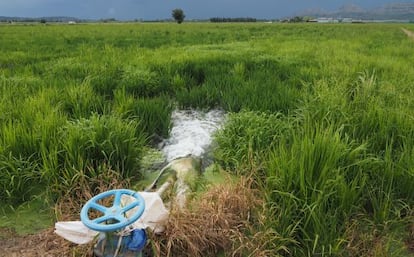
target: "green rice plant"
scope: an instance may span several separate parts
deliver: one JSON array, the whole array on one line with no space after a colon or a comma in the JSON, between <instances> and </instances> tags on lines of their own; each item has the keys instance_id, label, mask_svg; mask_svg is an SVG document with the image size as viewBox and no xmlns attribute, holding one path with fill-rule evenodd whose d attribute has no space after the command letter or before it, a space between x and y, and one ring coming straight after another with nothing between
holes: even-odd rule
<instances>
[{"instance_id":1,"label":"green rice plant","mask_svg":"<svg viewBox=\"0 0 414 257\"><path fill-rule=\"evenodd\" d=\"M49 185L48 177L55 176L59 169L57 165L52 168L48 165L47 160L53 157L53 153L52 148L55 152L59 145L58 132L62 125L65 124L65 116L59 111L59 106L53 103L56 97L57 91L53 89L45 89L22 101L17 102L15 107L19 109L19 113L0 124L1 133L0 140L1 149L0 158L5 158L10 162L8 167L5 166L6 171L3 175L13 173L13 176L5 176L3 182L10 178L9 184L11 187L15 186L17 190L27 190L27 193L18 193L12 194L14 198L13 202L20 202L25 200L42 190Z\"/></svg>"},{"instance_id":2,"label":"green rice plant","mask_svg":"<svg viewBox=\"0 0 414 257\"><path fill-rule=\"evenodd\" d=\"M172 84L176 89L176 98L179 104L184 107L194 107L211 108L218 105L227 110L237 112L243 109L267 111L279 111L288 112L288 108L293 108L297 103L300 97L297 85L289 85L286 81L289 77L285 73L294 74L293 68L289 70L282 64L264 58L263 64L256 64L256 60L250 60L247 62L238 62L235 64L228 60L224 60L220 57L204 60L200 60L200 64L196 66L190 62L176 63L171 64L170 73L175 74L173 75Z\"/></svg>"},{"instance_id":3,"label":"green rice plant","mask_svg":"<svg viewBox=\"0 0 414 257\"><path fill-rule=\"evenodd\" d=\"M151 68L164 76L168 77L174 91L177 100L180 106L187 107L194 107L211 108L218 105L227 110L234 111L239 111L242 109L272 111L280 111L287 112L289 108L294 108L300 98L299 90L301 83L297 83L295 66L286 61L286 63L273 57L264 56L260 58L253 58L246 61L240 62L238 58L231 57L226 59L219 55L202 58L196 61L186 59L170 62L164 65L165 67L156 66Z\"/></svg>"},{"instance_id":4,"label":"green rice plant","mask_svg":"<svg viewBox=\"0 0 414 257\"><path fill-rule=\"evenodd\" d=\"M186 82L184 78L179 74L175 74L172 78L171 81L171 85L174 91L175 92L179 92L185 89L186 87Z\"/></svg>"},{"instance_id":5,"label":"green rice plant","mask_svg":"<svg viewBox=\"0 0 414 257\"><path fill-rule=\"evenodd\" d=\"M233 87L223 90L222 105L225 109L237 112L243 109L262 111L279 112L288 113L289 110L296 108L298 101L302 98L298 89L301 85L289 80L293 77L295 77L296 69L288 63L286 63L265 56L258 57L242 64L237 64L233 69Z\"/></svg>"},{"instance_id":6,"label":"green rice plant","mask_svg":"<svg viewBox=\"0 0 414 257\"><path fill-rule=\"evenodd\" d=\"M171 114L174 107L172 103L168 98L164 96L159 96L161 97L150 99L137 99L134 108L134 116L139 119L141 123L140 127L145 131L146 131L151 138L164 137L164 138L168 136L171 126Z\"/></svg>"},{"instance_id":7,"label":"green rice plant","mask_svg":"<svg viewBox=\"0 0 414 257\"><path fill-rule=\"evenodd\" d=\"M303 129L296 130L291 140L280 140L269 157L268 168L267 190L270 202L274 207L274 213L269 222L276 225L275 230L291 232L294 225L295 233L294 239L300 243L300 247L293 250L293 257L297 254L309 255L330 255L337 254L342 247L345 222L353 213L357 212L362 203L361 198L365 187L366 175L362 172L365 164L370 162L370 158L365 157L363 145L356 145L333 126L323 127L310 121L306 121Z\"/></svg>"},{"instance_id":8,"label":"green rice plant","mask_svg":"<svg viewBox=\"0 0 414 257\"><path fill-rule=\"evenodd\" d=\"M92 73L88 74L86 80L91 87L93 88L94 92L98 93L99 95L103 96L107 99L112 99L114 90L119 86L122 75L123 70L115 65L107 65L105 68L105 66L96 70Z\"/></svg>"},{"instance_id":9,"label":"green rice plant","mask_svg":"<svg viewBox=\"0 0 414 257\"><path fill-rule=\"evenodd\" d=\"M25 201L30 200L32 196L40 191L41 187L40 183L41 179L39 167L35 161L21 157L15 157L10 153L5 155L3 154L0 155L0 201L4 204L9 204L16 206Z\"/></svg>"},{"instance_id":10,"label":"green rice plant","mask_svg":"<svg viewBox=\"0 0 414 257\"><path fill-rule=\"evenodd\" d=\"M317 80L311 83L304 83L303 86L304 95L299 107L294 114L296 117L303 121L307 119L313 120L315 123L324 124L335 124L339 127L343 126L345 131L348 129L350 121L349 121L351 114L347 112L348 104L346 98L346 91L344 88L344 83L333 79L328 79L324 78L324 79Z\"/></svg>"},{"instance_id":11,"label":"green rice plant","mask_svg":"<svg viewBox=\"0 0 414 257\"><path fill-rule=\"evenodd\" d=\"M7 77L4 75L0 75L0 90L2 97L6 95L14 99L24 99L24 95L34 94L44 86L44 82L41 78L34 76L31 74L19 74L19 76L15 76Z\"/></svg>"},{"instance_id":12,"label":"green rice plant","mask_svg":"<svg viewBox=\"0 0 414 257\"><path fill-rule=\"evenodd\" d=\"M247 74L246 70L246 66L245 63L241 62L239 62L235 64L234 63L233 72L234 77L240 81L244 81L246 78Z\"/></svg>"},{"instance_id":13,"label":"green rice plant","mask_svg":"<svg viewBox=\"0 0 414 257\"><path fill-rule=\"evenodd\" d=\"M228 169L235 171L253 159L257 163L263 162L267 158L267 154L273 147L277 146L279 142L282 138L287 139L291 136L291 125L285 116L279 113L273 114L269 114L258 112L254 112L242 111L244 112L230 114L226 123L224 129L218 131L215 136L215 140L217 143L217 147L214 151L214 155L215 159Z\"/></svg>"},{"instance_id":14,"label":"green rice plant","mask_svg":"<svg viewBox=\"0 0 414 257\"><path fill-rule=\"evenodd\" d=\"M146 133L151 140L158 140L162 137L167 137L169 133L171 124L171 114L174 107L171 100L166 96L162 96L154 98L139 98L137 99L127 94L126 90L123 87L115 92L114 112L125 119L138 121L138 125L137 129Z\"/></svg>"},{"instance_id":15,"label":"green rice plant","mask_svg":"<svg viewBox=\"0 0 414 257\"><path fill-rule=\"evenodd\" d=\"M217 87L211 86L209 80L201 86L197 87L187 90L188 89L179 90L176 94L176 99L178 103L180 108L186 109L190 108L199 109L208 109L215 108L220 106L220 91Z\"/></svg>"},{"instance_id":16,"label":"green rice plant","mask_svg":"<svg viewBox=\"0 0 414 257\"><path fill-rule=\"evenodd\" d=\"M0 109L0 121L6 121L10 119L19 119L20 113L20 105L27 100L27 96L35 94L44 86L44 82L40 79L31 75L23 75L19 76L7 77L3 75L0 75L0 102L1 100Z\"/></svg>"},{"instance_id":17,"label":"green rice plant","mask_svg":"<svg viewBox=\"0 0 414 257\"><path fill-rule=\"evenodd\" d=\"M367 182L368 189L366 194L367 196L365 207L365 211L372 217L372 221L377 225L386 225L395 220L399 220L403 218L407 215L407 206L412 205L414 192L413 187L413 177L412 166L409 167L402 165L401 160L396 160L397 156L400 156L400 153L393 150L393 144L391 141L386 148L380 163L371 169L369 173L370 178ZM404 152L410 154L410 151Z\"/></svg>"},{"instance_id":18,"label":"green rice plant","mask_svg":"<svg viewBox=\"0 0 414 257\"><path fill-rule=\"evenodd\" d=\"M370 100L378 94L379 85L376 77L375 70L371 73L367 70L359 74L357 81L351 84L348 92L349 96L348 97L351 102L360 106L361 108L363 104L369 103Z\"/></svg>"},{"instance_id":19,"label":"green rice plant","mask_svg":"<svg viewBox=\"0 0 414 257\"><path fill-rule=\"evenodd\" d=\"M100 95L96 95L93 89L89 84L85 82L79 85L69 85L64 88L64 96L62 100L62 108L67 115L74 119L85 118L89 117L93 113L98 113L102 114L104 111L104 99Z\"/></svg>"},{"instance_id":20,"label":"green rice plant","mask_svg":"<svg viewBox=\"0 0 414 257\"><path fill-rule=\"evenodd\" d=\"M414 119L410 116L409 112L402 112L402 108L389 107L385 108L381 107L380 103L373 104L369 104L365 110L356 112L354 114L351 121L353 126L354 137L362 140L366 140L370 142L370 146L373 152L380 154L382 154L389 143L393 143L392 149L400 151L404 144L405 139L411 138L413 134L413 126L412 126Z\"/></svg>"},{"instance_id":21,"label":"green rice plant","mask_svg":"<svg viewBox=\"0 0 414 257\"><path fill-rule=\"evenodd\" d=\"M79 58L72 57L68 58L62 58L55 61L53 65L48 72L49 77L58 77L61 79L65 79L74 80L80 82L84 80L91 72L91 67L89 63L84 62Z\"/></svg>"},{"instance_id":22,"label":"green rice plant","mask_svg":"<svg viewBox=\"0 0 414 257\"><path fill-rule=\"evenodd\" d=\"M54 105L53 100L56 97L57 91L53 90L41 90L38 94L28 98L23 101L17 103L15 107L20 110L18 114L9 118L0 125L2 132L0 138L2 147L6 152L10 152L15 156L21 156L27 158L31 157L39 161L40 157L39 150L41 145L51 145L55 143L56 135L58 129L64 122L64 118L59 110L59 105Z\"/></svg>"},{"instance_id":23,"label":"green rice plant","mask_svg":"<svg viewBox=\"0 0 414 257\"><path fill-rule=\"evenodd\" d=\"M39 140L38 136L25 124L21 122L15 121L2 122L1 132L2 130L1 139L1 143L4 154L11 153L14 155L20 156L24 158L28 158L35 154L36 152Z\"/></svg>"},{"instance_id":24,"label":"green rice plant","mask_svg":"<svg viewBox=\"0 0 414 257\"><path fill-rule=\"evenodd\" d=\"M395 183L395 188L394 188L397 199L403 199L403 201L412 206L414 201L414 140L414 135L409 138L405 138L403 142L403 147L398 155L398 159L394 162L397 170L398 170Z\"/></svg>"},{"instance_id":25,"label":"green rice plant","mask_svg":"<svg viewBox=\"0 0 414 257\"><path fill-rule=\"evenodd\" d=\"M297 103L300 99L300 94L296 88L279 82L272 82L270 78L267 82L256 81L254 80L245 82L239 88L234 88L223 97L223 104L228 110L237 112L244 109L255 111L276 112L288 113L290 110L295 108Z\"/></svg>"},{"instance_id":26,"label":"green rice plant","mask_svg":"<svg viewBox=\"0 0 414 257\"><path fill-rule=\"evenodd\" d=\"M125 90L126 92L134 95L137 97L154 97L164 93L168 93L169 88L167 84L163 83L158 74L154 72L144 69L140 67L128 67L124 68L120 84Z\"/></svg>"},{"instance_id":27,"label":"green rice plant","mask_svg":"<svg viewBox=\"0 0 414 257\"><path fill-rule=\"evenodd\" d=\"M185 86L176 87L177 89L175 92L175 98L180 108L209 109L219 107L225 107L224 103L224 99L225 95L229 93L231 88L236 87L236 84L233 76L227 76L220 72L218 72L208 76L203 84L196 87L188 88Z\"/></svg>"},{"instance_id":28,"label":"green rice plant","mask_svg":"<svg viewBox=\"0 0 414 257\"><path fill-rule=\"evenodd\" d=\"M116 170L119 171L122 177L139 176L139 162L142 148L146 139L144 134L138 130L138 122L130 120L129 121L121 119L115 116L99 116L95 114L88 119L82 119L74 121L68 121L61 131L60 143L62 146L62 150L59 154L59 158L62 162L61 167L65 172L65 174L55 174L58 176L57 181L62 180L69 181L80 171L92 171L104 163Z\"/></svg>"},{"instance_id":29,"label":"green rice plant","mask_svg":"<svg viewBox=\"0 0 414 257\"><path fill-rule=\"evenodd\" d=\"M40 167L41 180L45 186L45 191L51 199L49 200L56 199L56 195L54 194L60 195L59 191L62 190L62 185L58 178L60 173L62 172L62 160L60 157L62 150L62 146L59 142L59 138L56 138L54 144L46 145L48 144L41 144L40 149L40 155L41 159L39 162Z\"/></svg>"},{"instance_id":30,"label":"green rice plant","mask_svg":"<svg viewBox=\"0 0 414 257\"><path fill-rule=\"evenodd\" d=\"M169 90L165 92L176 96L180 105L188 107L197 105L201 97L212 98L207 95L210 90L218 91L218 87L222 86L216 83L221 79L228 79L226 72L231 69L232 64L230 60L221 56L211 56L205 57L201 56L197 56L197 58L178 58L175 60L157 65L149 65L152 71L157 73L160 80L164 81L163 83L169 87ZM214 104L210 104L210 108L214 107Z\"/></svg>"},{"instance_id":31,"label":"green rice plant","mask_svg":"<svg viewBox=\"0 0 414 257\"><path fill-rule=\"evenodd\" d=\"M177 72L186 82L186 87L189 88L203 84L206 78L206 71L207 63L203 62L199 62L189 61L188 60L183 62L174 64L174 68Z\"/></svg>"}]
</instances>

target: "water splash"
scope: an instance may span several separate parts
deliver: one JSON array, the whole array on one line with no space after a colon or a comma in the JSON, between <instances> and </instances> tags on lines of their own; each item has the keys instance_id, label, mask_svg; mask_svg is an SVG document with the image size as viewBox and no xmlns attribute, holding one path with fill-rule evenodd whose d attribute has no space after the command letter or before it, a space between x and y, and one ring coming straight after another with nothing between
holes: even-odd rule
<instances>
[{"instance_id":1,"label":"water splash","mask_svg":"<svg viewBox=\"0 0 414 257\"><path fill-rule=\"evenodd\" d=\"M180 157L191 155L199 157L201 158L210 145L212 141L212 134L223 125L225 117L225 112L218 110L213 110L208 112L204 112L192 110L177 110L172 113L173 126L170 134L170 138L165 141L162 150L168 162Z\"/></svg>"}]
</instances>

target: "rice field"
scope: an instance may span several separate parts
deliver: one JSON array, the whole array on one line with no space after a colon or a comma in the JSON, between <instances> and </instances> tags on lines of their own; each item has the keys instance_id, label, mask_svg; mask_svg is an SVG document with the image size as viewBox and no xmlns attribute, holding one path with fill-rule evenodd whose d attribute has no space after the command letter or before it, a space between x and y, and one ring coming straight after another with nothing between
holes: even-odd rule
<instances>
[{"instance_id":1,"label":"rice field","mask_svg":"<svg viewBox=\"0 0 414 257\"><path fill-rule=\"evenodd\" d=\"M186 23L182 24L132 23L125 24L29 25L0 25L0 204L15 209L21 204L40 199L51 206L81 181L101 177L109 168L118 172L121 179L140 180L144 171L141 167L142 155L170 133L171 114L174 109L222 109L229 113L229 120L215 136L214 164L234 176L251 177L263 200L263 209L250 231L259 245L244 250L241 256L414 256L414 42L401 29L414 31L413 24L228 24Z\"/></svg>"}]
</instances>

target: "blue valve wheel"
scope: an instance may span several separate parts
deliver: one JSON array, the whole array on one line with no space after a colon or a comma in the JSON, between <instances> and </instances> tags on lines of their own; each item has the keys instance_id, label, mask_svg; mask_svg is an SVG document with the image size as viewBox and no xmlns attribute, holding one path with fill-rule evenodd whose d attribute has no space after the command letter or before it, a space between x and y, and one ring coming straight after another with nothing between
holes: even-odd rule
<instances>
[{"instance_id":1,"label":"blue valve wheel","mask_svg":"<svg viewBox=\"0 0 414 257\"><path fill-rule=\"evenodd\" d=\"M81 220L85 226L95 231L104 232L109 232L122 229L138 220L144 212L145 206L145 202L142 196L137 192L127 189L117 189L104 192L95 196L84 205L81 211ZM103 206L97 202L106 198L113 198L113 205L110 207ZM122 195L127 195L132 197L133 201L122 207L121 200ZM91 209L103 214L102 216L91 220L88 213ZM126 217L126 213L134 208L138 208L130 217Z\"/></svg>"}]
</instances>

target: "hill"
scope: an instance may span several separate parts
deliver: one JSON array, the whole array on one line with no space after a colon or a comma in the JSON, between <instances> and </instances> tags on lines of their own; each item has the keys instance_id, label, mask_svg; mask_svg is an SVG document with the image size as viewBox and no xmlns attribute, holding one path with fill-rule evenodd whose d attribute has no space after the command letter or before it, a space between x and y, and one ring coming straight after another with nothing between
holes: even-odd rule
<instances>
[{"instance_id":1,"label":"hill","mask_svg":"<svg viewBox=\"0 0 414 257\"><path fill-rule=\"evenodd\" d=\"M357 5L353 4L348 4L341 7L335 11L328 11L320 9L310 9L306 10L299 14L299 16L325 17L346 18L360 19L369 20L414 20L414 2L406 3L392 3L379 7L372 9L365 9Z\"/></svg>"}]
</instances>

